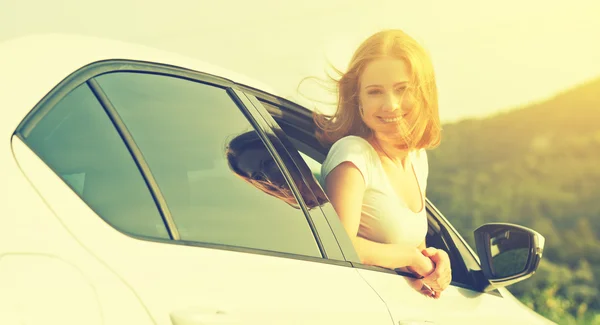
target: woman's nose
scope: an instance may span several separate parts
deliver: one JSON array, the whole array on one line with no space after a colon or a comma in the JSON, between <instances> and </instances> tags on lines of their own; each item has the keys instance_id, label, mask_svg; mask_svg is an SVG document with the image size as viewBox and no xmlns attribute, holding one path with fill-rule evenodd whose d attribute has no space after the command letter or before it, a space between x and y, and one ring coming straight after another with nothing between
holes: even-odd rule
<instances>
[{"instance_id":1,"label":"woman's nose","mask_svg":"<svg viewBox=\"0 0 600 325\"><path fill-rule=\"evenodd\" d=\"M392 112L398 109L400 109L400 104L402 99L397 96L393 94L390 94L386 96L385 101L382 108L385 112L386 111Z\"/></svg>"}]
</instances>

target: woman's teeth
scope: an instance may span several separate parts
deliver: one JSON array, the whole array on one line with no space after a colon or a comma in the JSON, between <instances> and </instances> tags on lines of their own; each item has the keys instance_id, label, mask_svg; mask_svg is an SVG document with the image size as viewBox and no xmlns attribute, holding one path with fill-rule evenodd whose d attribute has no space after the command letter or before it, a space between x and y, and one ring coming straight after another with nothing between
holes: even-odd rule
<instances>
[{"instance_id":1,"label":"woman's teeth","mask_svg":"<svg viewBox=\"0 0 600 325\"><path fill-rule=\"evenodd\" d=\"M385 118L381 117L380 119L385 122L388 123L397 122L401 120L401 117L389 118Z\"/></svg>"}]
</instances>

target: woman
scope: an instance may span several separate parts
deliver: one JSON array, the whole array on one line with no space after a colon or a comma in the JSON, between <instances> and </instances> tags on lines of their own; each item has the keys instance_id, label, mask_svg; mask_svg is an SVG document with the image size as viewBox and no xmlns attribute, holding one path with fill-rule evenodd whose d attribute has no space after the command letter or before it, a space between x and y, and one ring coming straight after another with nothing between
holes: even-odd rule
<instances>
[{"instance_id":1,"label":"woman","mask_svg":"<svg viewBox=\"0 0 600 325\"><path fill-rule=\"evenodd\" d=\"M428 166L426 150L439 145L441 129L438 112L437 91L432 64L423 48L412 38L400 30L388 30L374 34L362 43L353 55L348 69L336 83L338 92L338 105L334 116L314 115L319 128L318 137L324 143L333 144L322 166L322 176L327 194L351 239L363 263L394 269L401 269L413 272L423 278L414 285L431 290L430 294L436 298L449 285L451 278L449 257L444 251L425 247L427 224L425 208L425 195Z\"/></svg>"}]
</instances>

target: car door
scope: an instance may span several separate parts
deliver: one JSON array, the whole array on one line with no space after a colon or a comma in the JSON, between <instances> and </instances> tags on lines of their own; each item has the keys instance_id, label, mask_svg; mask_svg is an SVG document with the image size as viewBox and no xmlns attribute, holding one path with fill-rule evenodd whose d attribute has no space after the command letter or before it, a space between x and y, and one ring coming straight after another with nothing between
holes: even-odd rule
<instances>
[{"instance_id":1,"label":"car door","mask_svg":"<svg viewBox=\"0 0 600 325\"><path fill-rule=\"evenodd\" d=\"M451 259L453 278L450 286L444 291L439 299L433 299L411 290L407 283L412 281L409 277L396 274L385 269L355 264L360 268L360 272L386 302L395 320L402 324L410 314L410 320L427 324L548 324L547 320L543 319L527 308L503 288L484 292L483 288L489 284L483 275L480 267L471 250L460 236L429 201L427 208L429 223L429 232L426 240L428 245L447 251ZM416 305L425 311L421 314L416 314L411 311Z\"/></svg>"},{"instance_id":2,"label":"car door","mask_svg":"<svg viewBox=\"0 0 600 325\"><path fill-rule=\"evenodd\" d=\"M132 290L157 324L391 324L392 320L384 302L345 258L322 212L308 208L299 192L294 166L285 169L286 153L278 151L269 138L269 131L248 99L231 81L171 66L122 60L93 63L78 71L50 92L20 125L13 140L14 154L25 175L79 244L121 278L125 286ZM269 175L285 182L294 201L286 201L236 173L234 163L242 154L250 154L245 160L269 169ZM244 138L260 139L260 146L246 150ZM275 165L262 166L266 151ZM100 305L110 305L110 297L104 297ZM118 314L108 317L118 324ZM94 282L91 287L101 287L104 283Z\"/></svg>"},{"instance_id":3,"label":"car door","mask_svg":"<svg viewBox=\"0 0 600 325\"><path fill-rule=\"evenodd\" d=\"M526 324L546 323L528 310L503 289L483 292L482 288L488 283L482 274L480 266L472 251L461 237L435 207L427 200L428 226L427 245L445 250L451 258L453 280L450 287L445 290L440 299L433 299L415 290L410 284L416 280L411 275L384 268L360 264L349 239L331 205L325 201L321 206L329 221L347 258L366 280L384 299L396 324ZM307 170L306 181L313 184L307 186L320 196L325 196L319 183L320 163L324 160L327 149L321 146L314 138L314 126L310 113L302 107L273 96L254 92L260 99L257 105L261 105L267 109L271 122L278 131L281 139L287 139L286 146L289 152L294 153L295 161L299 168Z\"/></svg>"}]
</instances>

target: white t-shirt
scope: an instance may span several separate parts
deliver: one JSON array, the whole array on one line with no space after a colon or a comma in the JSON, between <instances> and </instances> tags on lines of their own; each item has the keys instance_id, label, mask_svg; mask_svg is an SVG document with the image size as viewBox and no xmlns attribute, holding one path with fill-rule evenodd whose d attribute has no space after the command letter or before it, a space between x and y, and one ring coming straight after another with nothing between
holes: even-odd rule
<instances>
[{"instance_id":1,"label":"white t-shirt","mask_svg":"<svg viewBox=\"0 0 600 325\"><path fill-rule=\"evenodd\" d=\"M409 209L407 205L395 192L383 168L380 157L368 141L360 137L354 136L347 136L334 143L321 167L322 184L325 184L326 176L338 165L347 161L353 163L363 175L366 187L362 204L362 213L358 232L358 236L378 243L404 244L410 247L416 247L424 241L427 231L427 220L425 208L425 193L428 174L428 163L425 149L411 151L408 156L411 161L415 173L417 177L423 203L422 211L416 213Z\"/></svg>"}]
</instances>

